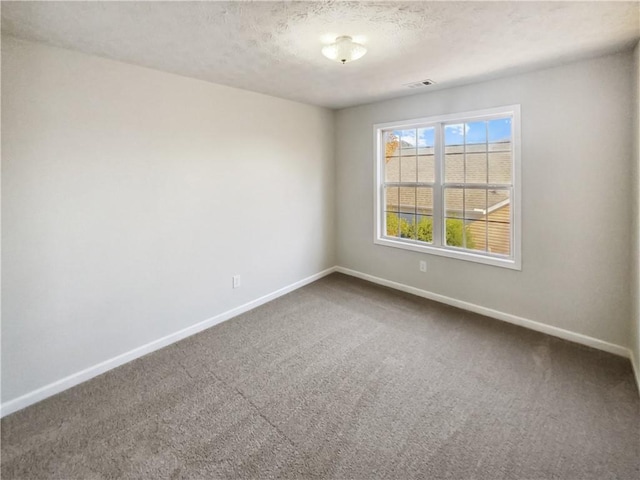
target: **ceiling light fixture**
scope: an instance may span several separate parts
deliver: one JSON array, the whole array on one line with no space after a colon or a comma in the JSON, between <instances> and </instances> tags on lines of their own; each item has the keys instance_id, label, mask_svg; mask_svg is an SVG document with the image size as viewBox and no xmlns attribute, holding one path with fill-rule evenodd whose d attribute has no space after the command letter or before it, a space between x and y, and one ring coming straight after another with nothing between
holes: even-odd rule
<instances>
[{"instance_id":1,"label":"ceiling light fixture","mask_svg":"<svg viewBox=\"0 0 640 480\"><path fill-rule=\"evenodd\" d=\"M341 36L336 38L335 42L322 48L322 53L325 57L343 64L347 62L359 59L368 51L363 45L353 42L352 37L348 36Z\"/></svg>"}]
</instances>

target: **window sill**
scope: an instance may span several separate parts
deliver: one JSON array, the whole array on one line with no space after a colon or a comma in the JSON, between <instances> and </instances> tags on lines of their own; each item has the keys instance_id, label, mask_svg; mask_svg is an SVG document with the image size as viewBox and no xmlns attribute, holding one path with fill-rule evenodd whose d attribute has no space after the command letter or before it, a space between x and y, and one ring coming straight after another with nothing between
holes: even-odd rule
<instances>
[{"instance_id":1,"label":"window sill","mask_svg":"<svg viewBox=\"0 0 640 480\"><path fill-rule=\"evenodd\" d=\"M521 271L521 263L519 259L508 258L475 254L471 252L463 251L421 244L413 244L384 237L374 239L375 244L428 254L440 256L462 260Z\"/></svg>"}]
</instances>

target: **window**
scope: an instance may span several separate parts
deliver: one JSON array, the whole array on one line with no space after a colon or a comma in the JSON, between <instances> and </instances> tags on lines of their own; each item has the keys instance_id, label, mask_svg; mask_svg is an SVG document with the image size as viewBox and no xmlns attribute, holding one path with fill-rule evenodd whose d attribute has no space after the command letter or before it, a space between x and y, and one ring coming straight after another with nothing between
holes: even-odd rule
<instances>
[{"instance_id":1,"label":"window","mask_svg":"<svg viewBox=\"0 0 640 480\"><path fill-rule=\"evenodd\" d=\"M376 202L374 243L384 245L520 270L520 144L519 105L494 109L375 125L376 159Z\"/></svg>"}]
</instances>

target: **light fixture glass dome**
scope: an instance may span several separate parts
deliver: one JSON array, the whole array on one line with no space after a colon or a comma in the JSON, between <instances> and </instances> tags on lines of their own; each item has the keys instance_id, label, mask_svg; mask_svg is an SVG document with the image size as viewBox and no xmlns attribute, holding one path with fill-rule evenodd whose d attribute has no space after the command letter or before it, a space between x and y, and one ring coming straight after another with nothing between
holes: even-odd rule
<instances>
[{"instance_id":1,"label":"light fixture glass dome","mask_svg":"<svg viewBox=\"0 0 640 480\"><path fill-rule=\"evenodd\" d=\"M325 57L343 64L347 62L359 59L368 51L363 45L354 42L350 36L341 36L337 38L335 42L322 48L322 52Z\"/></svg>"}]
</instances>

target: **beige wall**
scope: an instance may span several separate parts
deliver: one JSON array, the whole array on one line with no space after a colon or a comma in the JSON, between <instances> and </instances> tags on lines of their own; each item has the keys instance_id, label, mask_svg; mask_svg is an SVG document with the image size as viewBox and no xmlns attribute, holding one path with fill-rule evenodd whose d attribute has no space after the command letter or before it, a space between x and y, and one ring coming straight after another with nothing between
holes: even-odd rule
<instances>
[{"instance_id":1,"label":"beige wall","mask_svg":"<svg viewBox=\"0 0 640 480\"><path fill-rule=\"evenodd\" d=\"M459 300L568 330L626 347L630 346L629 258L632 136L631 78L632 54L627 52L502 79L345 109L337 113L336 136L338 264L347 268ZM502 106L521 104L522 150L522 271L518 271L377 245L373 244L373 172L373 124ZM419 272L418 260L427 260L427 274Z\"/></svg>"},{"instance_id":2,"label":"beige wall","mask_svg":"<svg viewBox=\"0 0 640 480\"><path fill-rule=\"evenodd\" d=\"M274 291L334 265L334 166L333 111L5 37L2 44L2 398L5 402ZM233 274L242 274L242 288L232 290L230 282Z\"/></svg>"}]
</instances>

